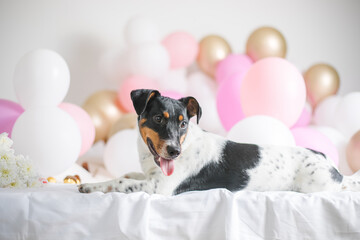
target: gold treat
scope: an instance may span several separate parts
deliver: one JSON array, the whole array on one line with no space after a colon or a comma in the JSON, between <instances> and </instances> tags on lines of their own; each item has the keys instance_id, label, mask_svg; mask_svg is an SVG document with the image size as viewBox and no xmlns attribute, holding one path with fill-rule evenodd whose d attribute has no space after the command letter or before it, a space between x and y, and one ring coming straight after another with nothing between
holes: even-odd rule
<instances>
[{"instance_id":1,"label":"gold treat","mask_svg":"<svg viewBox=\"0 0 360 240\"><path fill-rule=\"evenodd\" d=\"M48 177L47 180L49 183L56 183L56 179L53 177Z\"/></svg>"}]
</instances>

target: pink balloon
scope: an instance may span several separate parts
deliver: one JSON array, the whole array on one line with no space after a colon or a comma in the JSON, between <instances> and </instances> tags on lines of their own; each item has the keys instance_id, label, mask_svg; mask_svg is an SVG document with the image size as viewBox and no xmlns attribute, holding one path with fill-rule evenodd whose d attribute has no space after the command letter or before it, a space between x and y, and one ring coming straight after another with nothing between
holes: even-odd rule
<instances>
[{"instance_id":1,"label":"pink balloon","mask_svg":"<svg viewBox=\"0 0 360 240\"><path fill-rule=\"evenodd\" d=\"M184 32L174 32L167 36L162 42L163 46L167 49L170 57L170 68L174 69L177 68L181 68L186 67L192 63L195 59L197 55L198 51L198 44L195 38L191 34Z\"/></svg>"},{"instance_id":2,"label":"pink balloon","mask_svg":"<svg viewBox=\"0 0 360 240\"><path fill-rule=\"evenodd\" d=\"M118 92L118 99L122 107L125 112L135 112L132 101L130 95L131 91L137 89L158 89L158 86L156 82L146 77L140 76L133 76L128 78L122 83Z\"/></svg>"},{"instance_id":3,"label":"pink balloon","mask_svg":"<svg viewBox=\"0 0 360 240\"><path fill-rule=\"evenodd\" d=\"M339 162L339 155L336 147L331 141L331 140L321 133L315 129L307 127L298 127L300 128L295 128L291 130L292 133L295 139L296 145L302 147L307 148L323 153L329 157L334 161L337 166Z\"/></svg>"},{"instance_id":4,"label":"pink balloon","mask_svg":"<svg viewBox=\"0 0 360 240\"><path fill-rule=\"evenodd\" d=\"M292 128L299 127L304 127L308 126L311 120L312 116L312 110L310 105L305 105L305 106L299 118L296 123L292 126Z\"/></svg>"},{"instance_id":5,"label":"pink balloon","mask_svg":"<svg viewBox=\"0 0 360 240\"><path fill-rule=\"evenodd\" d=\"M80 130L82 142L79 156L83 155L86 152L90 149L95 139L95 127L92 121L92 120L85 110L78 106L70 103L66 103L64 102L59 105L59 108L63 110L69 114L75 121Z\"/></svg>"},{"instance_id":6,"label":"pink balloon","mask_svg":"<svg viewBox=\"0 0 360 240\"><path fill-rule=\"evenodd\" d=\"M17 119L24 111L20 104L10 101L11 100L0 99L0 133L7 132L9 137L11 137L12 130L15 123Z\"/></svg>"},{"instance_id":7,"label":"pink balloon","mask_svg":"<svg viewBox=\"0 0 360 240\"><path fill-rule=\"evenodd\" d=\"M216 68L215 79L216 79L218 83L220 83L225 81L234 74L236 74L241 75L246 73L250 68L253 63L253 62L247 55L241 54L230 54L223 60L218 63Z\"/></svg>"},{"instance_id":8,"label":"pink balloon","mask_svg":"<svg viewBox=\"0 0 360 240\"><path fill-rule=\"evenodd\" d=\"M243 79L240 91L240 98L243 111L245 116L262 115L267 115L278 119L289 127L293 126L299 117L304 107L306 99L306 88L302 75L295 66L284 59L275 57L271 57L260 60L253 64Z\"/></svg>"},{"instance_id":9,"label":"pink balloon","mask_svg":"<svg viewBox=\"0 0 360 240\"><path fill-rule=\"evenodd\" d=\"M240 74L233 75L227 80L221 83L218 89L216 101L218 114L222 124L226 131L229 131L234 125L245 117L244 113L243 113L240 101L240 88L242 80L244 74Z\"/></svg>"},{"instance_id":10,"label":"pink balloon","mask_svg":"<svg viewBox=\"0 0 360 240\"><path fill-rule=\"evenodd\" d=\"M175 99L179 99L184 97L183 95L177 92L173 91L165 91L161 92L161 95L167 97Z\"/></svg>"}]
</instances>

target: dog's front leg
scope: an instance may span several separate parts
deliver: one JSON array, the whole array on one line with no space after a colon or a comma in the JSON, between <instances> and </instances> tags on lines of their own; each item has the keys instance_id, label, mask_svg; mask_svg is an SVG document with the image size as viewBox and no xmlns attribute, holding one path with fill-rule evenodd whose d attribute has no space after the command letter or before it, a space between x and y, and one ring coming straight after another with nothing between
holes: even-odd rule
<instances>
[{"instance_id":1,"label":"dog's front leg","mask_svg":"<svg viewBox=\"0 0 360 240\"><path fill-rule=\"evenodd\" d=\"M85 193L89 193L98 191L106 193L109 192L121 192L125 193L138 192L143 191L152 194L157 193L158 186L159 180L155 178L151 178L142 180L130 179L125 177L121 177L114 180L109 181L100 183L96 183L84 184L79 185L79 192Z\"/></svg>"}]
</instances>

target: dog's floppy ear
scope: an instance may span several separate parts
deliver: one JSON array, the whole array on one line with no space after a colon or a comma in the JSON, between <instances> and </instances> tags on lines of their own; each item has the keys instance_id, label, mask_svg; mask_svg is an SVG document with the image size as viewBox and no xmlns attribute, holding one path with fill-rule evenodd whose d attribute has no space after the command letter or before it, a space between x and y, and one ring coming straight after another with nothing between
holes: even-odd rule
<instances>
[{"instance_id":1,"label":"dog's floppy ear","mask_svg":"<svg viewBox=\"0 0 360 240\"><path fill-rule=\"evenodd\" d=\"M130 93L133 104L133 105L137 114L140 115L144 112L148 103L151 99L160 95L159 91L147 89L137 89L139 90L134 90Z\"/></svg>"},{"instance_id":2,"label":"dog's floppy ear","mask_svg":"<svg viewBox=\"0 0 360 240\"><path fill-rule=\"evenodd\" d=\"M186 105L187 109L187 113L189 117L190 118L196 115L197 117L197 124L198 124L202 114L202 110L197 100L193 97L185 97L187 98L182 98L178 100L182 102Z\"/></svg>"}]
</instances>

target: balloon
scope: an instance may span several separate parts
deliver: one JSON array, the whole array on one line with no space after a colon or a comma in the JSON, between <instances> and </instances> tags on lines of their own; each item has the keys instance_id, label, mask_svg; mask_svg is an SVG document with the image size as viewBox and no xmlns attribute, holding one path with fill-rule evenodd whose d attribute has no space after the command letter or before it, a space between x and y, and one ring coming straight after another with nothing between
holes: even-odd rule
<instances>
[{"instance_id":1,"label":"balloon","mask_svg":"<svg viewBox=\"0 0 360 240\"><path fill-rule=\"evenodd\" d=\"M351 138L346 148L346 155L349 166L353 172L360 170L360 131L357 131Z\"/></svg>"},{"instance_id":2,"label":"balloon","mask_svg":"<svg viewBox=\"0 0 360 240\"><path fill-rule=\"evenodd\" d=\"M245 143L265 145L295 146L295 141L293 136L291 132L288 127L278 120L268 116L258 115L256 116L248 117L242 120L233 126L227 135L228 139L236 142Z\"/></svg>"},{"instance_id":3,"label":"balloon","mask_svg":"<svg viewBox=\"0 0 360 240\"><path fill-rule=\"evenodd\" d=\"M335 165L338 165L339 161L339 154L336 147L330 140L330 139L315 129L308 127L298 127L300 128L295 128L291 130L291 131L294 136L296 143L297 146L301 146L302 147L307 148L320 152L324 154L334 161Z\"/></svg>"},{"instance_id":4,"label":"balloon","mask_svg":"<svg viewBox=\"0 0 360 240\"><path fill-rule=\"evenodd\" d=\"M335 146L336 147L339 154L339 161L338 168L341 174L350 175L354 172L349 168L346 158L346 146L348 142L344 135L340 133L337 129L331 127L323 126L317 126L311 125L310 127L315 129L321 133L329 139Z\"/></svg>"},{"instance_id":5,"label":"balloon","mask_svg":"<svg viewBox=\"0 0 360 240\"><path fill-rule=\"evenodd\" d=\"M262 115L267 115L279 119L289 127L294 125L303 110L306 99L306 90L303 78L301 74L296 68L296 67L284 59L272 57L263 59L253 64L252 66L244 77L240 90L240 98L243 111L245 116Z\"/></svg>"},{"instance_id":6,"label":"balloon","mask_svg":"<svg viewBox=\"0 0 360 240\"><path fill-rule=\"evenodd\" d=\"M156 79L156 81L158 84L160 89L164 90L165 91L175 91L180 93L181 94L185 94L187 88L187 84L186 69L174 69L176 70L171 70L166 73L163 77Z\"/></svg>"},{"instance_id":7,"label":"balloon","mask_svg":"<svg viewBox=\"0 0 360 240\"><path fill-rule=\"evenodd\" d=\"M158 86L156 82L148 78L141 76L132 76L124 81L120 87L120 88L117 95L118 100L125 111L126 112L135 112L132 101L130 95L131 91L137 89L158 89Z\"/></svg>"},{"instance_id":8,"label":"balloon","mask_svg":"<svg viewBox=\"0 0 360 240\"><path fill-rule=\"evenodd\" d=\"M360 128L360 113L358 109L360 105L360 92L353 92L344 96L338 104L333 118L335 118L335 125L338 130L349 140Z\"/></svg>"},{"instance_id":9,"label":"balloon","mask_svg":"<svg viewBox=\"0 0 360 240\"><path fill-rule=\"evenodd\" d=\"M45 177L56 175L67 169L75 163L79 155L81 147L81 137L79 129L76 123L69 114L56 107L33 107L26 110L17 120L13 128L12 137L16 151L20 152L24 155L28 155L32 160L39 173Z\"/></svg>"},{"instance_id":10,"label":"balloon","mask_svg":"<svg viewBox=\"0 0 360 240\"><path fill-rule=\"evenodd\" d=\"M189 74L188 80L187 95L192 96L198 99L213 99L215 98L217 86L215 82L208 76L202 72L198 71L199 72L195 72L190 75Z\"/></svg>"},{"instance_id":11,"label":"balloon","mask_svg":"<svg viewBox=\"0 0 360 240\"><path fill-rule=\"evenodd\" d=\"M179 68L187 67L189 65L195 60L198 53L198 44L195 38L191 34L184 32L175 32L167 36L162 42L162 43L169 53L170 59L170 68L174 69Z\"/></svg>"},{"instance_id":12,"label":"balloon","mask_svg":"<svg viewBox=\"0 0 360 240\"><path fill-rule=\"evenodd\" d=\"M127 113L129 114L124 114L118 121L113 124L109 132L107 139L109 139L118 132L127 129L135 129L137 125L137 114L133 113Z\"/></svg>"},{"instance_id":13,"label":"balloon","mask_svg":"<svg viewBox=\"0 0 360 240\"><path fill-rule=\"evenodd\" d=\"M150 42L160 42L159 31L157 24L152 21L152 19L147 18L143 16L138 16L129 20L125 27L124 33L125 39L128 45L135 45Z\"/></svg>"},{"instance_id":14,"label":"balloon","mask_svg":"<svg viewBox=\"0 0 360 240\"><path fill-rule=\"evenodd\" d=\"M162 96L167 97L174 99L179 99L184 97L183 95L177 92L173 91L162 91L161 94Z\"/></svg>"},{"instance_id":15,"label":"balloon","mask_svg":"<svg viewBox=\"0 0 360 240\"><path fill-rule=\"evenodd\" d=\"M255 30L250 36L247 41L246 46L246 53L253 61L257 61L264 58L269 57L276 57L285 58L287 49L286 42L284 36L277 30L273 28L269 27L262 27Z\"/></svg>"},{"instance_id":16,"label":"balloon","mask_svg":"<svg viewBox=\"0 0 360 240\"><path fill-rule=\"evenodd\" d=\"M9 100L1 99L0 100L0 133L7 132L9 137L10 138L11 138L11 134L12 132L13 126L18 117L24 112L24 109L18 104Z\"/></svg>"},{"instance_id":17,"label":"balloon","mask_svg":"<svg viewBox=\"0 0 360 240\"><path fill-rule=\"evenodd\" d=\"M225 81L221 82L220 86L219 86L216 99L217 107L217 111L222 124L226 131L229 131L234 125L245 117L244 113L243 113L240 101L240 88L242 80L244 73L235 74Z\"/></svg>"},{"instance_id":18,"label":"balloon","mask_svg":"<svg viewBox=\"0 0 360 240\"><path fill-rule=\"evenodd\" d=\"M197 58L197 62L201 70L208 75L213 78L215 75L215 71L217 63L227 57L231 52L231 48L227 41L221 37L216 35L205 36L200 42L199 45L199 52Z\"/></svg>"},{"instance_id":19,"label":"balloon","mask_svg":"<svg viewBox=\"0 0 360 240\"><path fill-rule=\"evenodd\" d=\"M70 84L70 75L68 67L64 59L57 53L53 51L45 49L37 49L39 50L34 50L24 55L16 66L14 74L14 87L17 98L23 108L27 109L33 106L57 106L62 102L66 95Z\"/></svg>"},{"instance_id":20,"label":"balloon","mask_svg":"<svg viewBox=\"0 0 360 240\"><path fill-rule=\"evenodd\" d=\"M89 97L85 102L82 107L89 115L95 127L95 138L94 143L100 140L107 141L107 136L109 132L111 127L122 115L122 111L117 99L117 93L114 91L104 90L96 92Z\"/></svg>"},{"instance_id":21,"label":"balloon","mask_svg":"<svg viewBox=\"0 0 360 240\"><path fill-rule=\"evenodd\" d=\"M120 177L130 172L141 172L140 162L139 159L137 147L137 141L138 135L137 130L130 129L124 130L117 133L110 138L105 147L104 156L104 164L109 173L115 177Z\"/></svg>"},{"instance_id":22,"label":"balloon","mask_svg":"<svg viewBox=\"0 0 360 240\"><path fill-rule=\"evenodd\" d=\"M325 64L316 64L309 68L304 74L304 78L307 89L307 93L311 104L314 108L324 99L329 96L336 94L339 88L340 82L339 76L336 70L332 66Z\"/></svg>"},{"instance_id":23,"label":"balloon","mask_svg":"<svg viewBox=\"0 0 360 240\"><path fill-rule=\"evenodd\" d=\"M86 152L90 149L95 139L95 127L90 116L87 113L87 112L80 107L76 105L70 103L66 103L64 102L59 105L59 108L63 110L69 114L75 121L80 131L82 143L81 142L81 147L79 156L83 155Z\"/></svg>"},{"instance_id":24,"label":"balloon","mask_svg":"<svg viewBox=\"0 0 360 240\"><path fill-rule=\"evenodd\" d=\"M297 127L303 127L308 126L311 121L312 115L312 109L310 104L306 102L305 106L300 116L297 121L292 127L292 128Z\"/></svg>"},{"instance_id":25,"label":"balloon","mask_svg":"<svg viewBox=\"0 0 360 240\"><path fill-rule=\"evenodd\" d=\"M336 123L335 118L335 112L341 100L341 96L337 96L333 95L335 96L330 96L326 98L318 104L314 111L314 115L313 119L315 123L315 124L320 125L335 127Z\"/></svg>"},{"instance_id":26,"label":"balloon","mask_svg":"<svg viewBox=\"0 0 360 240\"><path fill-rule=\"evenodd\" d=\"M230 54L223 60L218 63L216 69L215 78L219 84L225 81L235 74L238 75L244 75L249 69L253 63L253 62L247 55L241 54Z\"/></svg>"},{"instance_id":27,"label":"balloon","mask_svg":"<svg viewBox=\"0 0 360 240\"><path fill-rule=\"evenodd\" d=\"M132 47L129 52L129 63L130 73L134 75L142 75L151 78L158 78L163 76L169 70L170 64L170 60L169 55L165 47L158 43L148 42L150 43L145 43Z\"/></svg>"}]
</instances>

